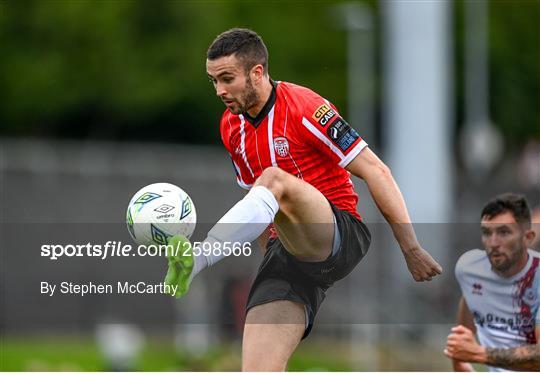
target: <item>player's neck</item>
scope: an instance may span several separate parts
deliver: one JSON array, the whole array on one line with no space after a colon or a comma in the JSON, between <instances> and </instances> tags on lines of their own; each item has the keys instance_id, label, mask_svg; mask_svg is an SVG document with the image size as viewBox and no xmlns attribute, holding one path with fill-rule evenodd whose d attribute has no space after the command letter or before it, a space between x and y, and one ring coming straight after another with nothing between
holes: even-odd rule
<instances>
[{"instance_id":1,"label":"player's neck","mask_svg":"<svg viewBox=\"0 0 540 373\"><path fill-rule=\"evenodd\" d=\"M269 78L265 79L261 85L260 89L257 90L257 94L259 98L257 104L250 108L247 112L252 118L255 118L263 108L269 99L273 89L272 83L271 83Z\"/></svg>"}]
</instances>

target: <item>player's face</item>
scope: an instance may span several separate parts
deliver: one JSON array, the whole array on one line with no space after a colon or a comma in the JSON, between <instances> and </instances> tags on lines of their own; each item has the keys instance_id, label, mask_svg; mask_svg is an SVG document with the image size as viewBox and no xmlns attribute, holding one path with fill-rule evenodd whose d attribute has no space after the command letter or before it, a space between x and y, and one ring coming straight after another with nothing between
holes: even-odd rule
<instances>
[{"instance_id":1,"label":"player's face","mask_svg":"<svg viewBox=\"0 0 540 373\"><path fill-rule=\"evenodd\" d=\"M244 67L241 63L234 55L230 55L213 60L207 60L206 65L207 69L207 73L216 90L216 94L233 114L241 114L246 112L251 108L258 104L259 98L251 80L249 72L245 71Z\"/></svg>"},{"instance_id":2,"label":"player's face","mask_svg":"<svg viewBox=\"0 0 540 373\"><path fill-rule=\"evenodd\" d=\"M517 273L516 269L520 270L519 266L525 262L527 258L527 231L517 223L511 212L504 212L489 219L486 217L482 218L481 223L482 241L493 270L502 275L512 275Z\"/></svg>"}]
</instances>

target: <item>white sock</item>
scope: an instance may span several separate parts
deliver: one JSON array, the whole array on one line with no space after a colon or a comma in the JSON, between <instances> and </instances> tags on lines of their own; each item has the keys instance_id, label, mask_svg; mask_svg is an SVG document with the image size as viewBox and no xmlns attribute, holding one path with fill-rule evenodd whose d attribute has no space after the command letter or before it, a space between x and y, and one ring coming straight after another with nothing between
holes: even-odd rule
<instances>
[{"instance_id":1,"label":"white sock","mask_svg":"<svg viewBox=\"0 0 540 373\"><path fill-rule=\"evenodd\" d=\"M273 194L265 186L254 186L245 197L234 205L218 222L209 232L205 241L213 246L220 243L228 242L230 246L237 242L242 244L253 241L261 235L267 227L273 220L279 209L279 205ZM191 276L193 278L198 273L205 268L213 265L225 257L221 249L221 255L213 255L213 251L208 255L195 256L194 267Z\"/></svg>"}]
</instances>

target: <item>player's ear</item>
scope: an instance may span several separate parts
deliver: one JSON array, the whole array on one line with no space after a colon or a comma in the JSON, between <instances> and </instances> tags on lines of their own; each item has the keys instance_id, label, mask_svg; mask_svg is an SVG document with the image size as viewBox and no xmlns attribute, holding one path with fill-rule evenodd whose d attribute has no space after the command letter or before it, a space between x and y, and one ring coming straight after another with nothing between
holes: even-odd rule
<instances>
[{"instance_id":1,"label":"player's ear","mask_svg":"<svg viewBox=\"0 0 540 373\"><path fill-rule=\"evenodd\" d=\"M527 249L528 248L530 247L533 241L536 236L536 232L532 229L528 229L527 231L526 229L524 236L523 235L524 245Z\"/></svg>"},{"instance_id":2,"label":"player's ear","mask_svg":"<svg viewBox=\"0 0 540 373\"><path fill-rule=\"evenodd\" d=\"M253 66L250 72L251 77L252 81L256 84L260 84L264 75L264 66L263 68L262 64L255 64L257 65Z\"/></svg>"}]
</instances>

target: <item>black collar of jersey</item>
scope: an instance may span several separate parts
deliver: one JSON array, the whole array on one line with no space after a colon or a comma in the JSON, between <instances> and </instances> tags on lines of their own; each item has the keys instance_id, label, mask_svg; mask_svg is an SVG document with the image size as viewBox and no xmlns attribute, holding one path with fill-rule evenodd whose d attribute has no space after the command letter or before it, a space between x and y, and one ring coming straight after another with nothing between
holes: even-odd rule
<instances>
[{"instance_id":1,"label":"black collar of jersey","mask_svg":"<svg viewBox=\"0 0 540 373\"><path fill-rule=\"evenodd\" d=\"M277 83L271 79L270 81L273 87L269 98L265 104L262 109L255 118L251 117L247 112L242 114L247 120L251 124L252 124L256 129L259 125L268 114L274 105L276 100L276 93Z\"/></svg>"}]
</instances>

